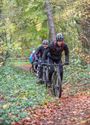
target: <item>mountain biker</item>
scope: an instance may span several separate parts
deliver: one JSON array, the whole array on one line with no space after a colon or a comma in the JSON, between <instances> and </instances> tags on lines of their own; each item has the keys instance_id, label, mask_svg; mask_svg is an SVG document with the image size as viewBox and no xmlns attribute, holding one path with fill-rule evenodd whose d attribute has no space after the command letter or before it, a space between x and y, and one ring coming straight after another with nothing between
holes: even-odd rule
<instances>
[{"instance_id":1,"label":"mountain biker","mask_svg":"<svg viewBox=\"0 0 90 125\"><path fill-rule=\"evenodd\" d=\"M45 50L47 50L49 43L49 41L47 40L43 40L42 43L43 44L39 47L37 49L35 53L37 57L37 61L39 65L38 66L38 79L37 83L43 82L42 81L43 68L41 64L42 62L42 57Z\"/></svg>"},{"instance_id":2,"label":"mountain biker","mask_svg":"<svg viewBox=\"0 0 90 125\"><path fill-rule=\"evenodd\" d=\"M33 50L30 55L29 58L30 63L31 63L32 65L35 60L35 50Z\"/></svg>"},{"instance_id":3,"label":"mountain biker","mask_svg":"<svg viewBox=\"0 0 90 125\"><path fill-rule=\"evenodd\" d=\"M51 43L48 48L47 51L46 49L43 55L43 60L44 62L47 58L48 55L49 61L50 64L56 63L57 64L62 64L62 58L61 60L62 56L62 52L64 51L65 55L65 64L68 65L69 63L69 49L67 45L64 41L64 37L62 33L58 33L56 36L56 41ZM50 67L49 76L49 82L48 86L52 85L51 84L51 79L54 69L54 67L52 66ZM63 78L63 66L61 65L59 65L59 69L61 72L60 77L61 75L61 81Z\"/></svg>"}]
</instances>

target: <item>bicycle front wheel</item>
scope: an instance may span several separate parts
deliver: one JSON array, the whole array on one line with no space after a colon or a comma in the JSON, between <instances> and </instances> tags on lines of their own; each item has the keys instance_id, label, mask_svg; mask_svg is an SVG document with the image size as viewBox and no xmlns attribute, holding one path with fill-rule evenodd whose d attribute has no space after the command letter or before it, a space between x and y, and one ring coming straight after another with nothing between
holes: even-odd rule
<instances>
[{"instance_id":1,"label":"bicycle front wheel","mask_svg":"<svg viewBox=\"0 0 90 125\"><path fill-rule=\"evenodd\" d=\"M59 99L61 96L62 92L62 88L61 77L57 75L58 74L54 72L52 76L52 89L54 96L58 97Z\"/></svg>"}]
</instances>

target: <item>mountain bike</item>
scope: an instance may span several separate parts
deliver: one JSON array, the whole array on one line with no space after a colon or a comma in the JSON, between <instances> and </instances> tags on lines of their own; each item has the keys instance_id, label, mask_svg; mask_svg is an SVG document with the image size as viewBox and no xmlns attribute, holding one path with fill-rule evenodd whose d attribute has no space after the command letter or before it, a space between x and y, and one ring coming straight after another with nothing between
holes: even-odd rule
<instances>
[{"instance_id":1,"label":"mountain bike","mask_svg":"<svg viewBox=\"0 0 90 125\"><path fill-rule=\"evenodd\" d=\"M49 80L49 71L50 65L46 63L42 63L43 69L43 75L42 79L46 86L46 88L47 88Z\"/></svg>"},{"instance_id":2,"label":"mountain bike","mask_svg":"<svg viewBox=\"0 0 90 125\"><path fill-rule=\"evenodd\" d=\"M34 68L35 72L36 75L39 79L39 73L40 69L38 68L42 67L42 84L43 82L46 86L47 89L48 82L49 80L49 76L48 78L49 74L49 66L51 66L46 63L34 62L33 64L33 68ZM35 68L34 67L37 65L37 68Z\"/></svg>"},{"instance_id":3,"label":"mountain bike","mask_svg":"<svg viewBox=\"0 0 90 125\"><path fill-rule=\"evenodd\" d=\"M59 70L59 66L60 64L50 64L54 67L54 71L52 75L52 80L51 81L52 85L51 83L52 87L51 86L52 90L52 91L54 95L55 96L59 98L61 97L62 93L62 86L61 75L60 77L61 71ZM63 63L63 65L61 64L63 66L65 65Z\"/></svg>"},{"instance_id":4,"label":"mountain bike","mask_svg":"<svg viewBox=\"0 0 90 125\"><path fill-rule=\"evenodd\" d=\"M51 90L54 96L58 97L59 99L61 97L62 91L62 83L60 73L59 66L60 64L53 64L43 63L41 64L43 68L43 75L42 80L45 84L47 89L49 78L49 71L51 66L52 66L54 67L54 71L52 75L51 84ZM37 69L37 75L38 73L38 67ZM63 63L63 65L61 64L63 66L65 65ZM38 75L37 76L38 78Z\"/></svg>"},{"instance_id":5,"label":"mountain bike","mask_svg":"<svg viewBox=\"0 0 90 125\"><path fill-rule=\"evenodd\" d=\"M52 73L51 86L51 90L54 96L58 97L59 99L61 97L62 91L62 86L61 75L60 77L61 71L60 72L59 67L60 65L64 66L64 64L50 64L45 63L41 64L43 65L43 80L46 85L46 88L48 86L49 76L49 70L52 65L54 69L53 75Z\"/></svg>"}]
</instances>

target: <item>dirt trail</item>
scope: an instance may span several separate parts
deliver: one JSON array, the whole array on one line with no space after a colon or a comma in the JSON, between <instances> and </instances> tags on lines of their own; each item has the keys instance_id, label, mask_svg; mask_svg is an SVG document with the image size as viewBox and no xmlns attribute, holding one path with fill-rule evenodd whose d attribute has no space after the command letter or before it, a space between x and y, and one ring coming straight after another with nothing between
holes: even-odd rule
<instances>
[{"instance_id":1,"label":"dirt trail","mask_svg":"<svg viewBox=\"0 0 90 125\"><path fill-rule=\"evenodd\" d=\"M27 109L27 111L29 115L28 117L24 119L17 123L13 124L14 125L90 125L90 96L82 95L78 95L76 96L63 97L59 100L56 100L56 102L50 103L43 106L38 107L34 109L30 108Z\"/></svg>"},{"instance_id":2,"label":"dirt trail","mask_svg":"<svg viewBox=\"0 0 90 125\"><path fill-rule=\"evenodd\" d=\"M42 106L39 106L33 109L34 108L29 108L27 109L28 115L28 117L22 120L17 123L13 123L12 125L90 125L90 93L88 94L89 93L77 92L79 93L73 96L67 95L66 94L66 89L68 92L67 87L65 90L65 87L62 95L62 98L58 99L55 100L55 102L51 102L46 104Z\"/></svg>"},{"instance_id":3,"label":"dirt trail","mask_svg":"<svg viewBox=\"0 0 90 125\"><path fill-rule=\"evenodd\" d=\"M26 71L30 71L32 66L31 64L26 64L19 66L15 66L21 69Z\"/></svg>"}]
</instances>

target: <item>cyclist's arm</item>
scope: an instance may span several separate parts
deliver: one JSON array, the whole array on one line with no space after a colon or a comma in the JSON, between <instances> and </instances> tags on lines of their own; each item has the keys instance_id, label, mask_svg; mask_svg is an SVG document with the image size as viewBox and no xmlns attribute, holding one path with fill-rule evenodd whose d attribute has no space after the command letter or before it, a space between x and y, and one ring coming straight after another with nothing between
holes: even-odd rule
<instances>
[{"instance_id":1,"label":"cyclist's arm","mask_svg":"<svg viewBox=\"0 0 90 125\"><path fill-rule=\"evenodd\" d=\"M45 50L42 57L42 58L44 62L47 58L48 52L49 52L49 48Z\"/></svg>"},{"instance_id":2,"label":"cyclist's arm","mask_svg":"<svg viewBox=\"0 0 90 125\"><path fill-rule=\"evenodd\" d=\"M35 53L35 54L38 60L40 56L41 47L42 46L38 47Z\"/></svg>"},{"instance_id":3,"label":"cyclist's arm","mask_svg":"<svg viewBox=\"0 0 90 125\"><path fill-rule=\"evenodd\" d=\"M68 64L69 64L69 49L67 45L65 44L64 48L65 56L65 63Z\"/></svg>"}]
</instances>

